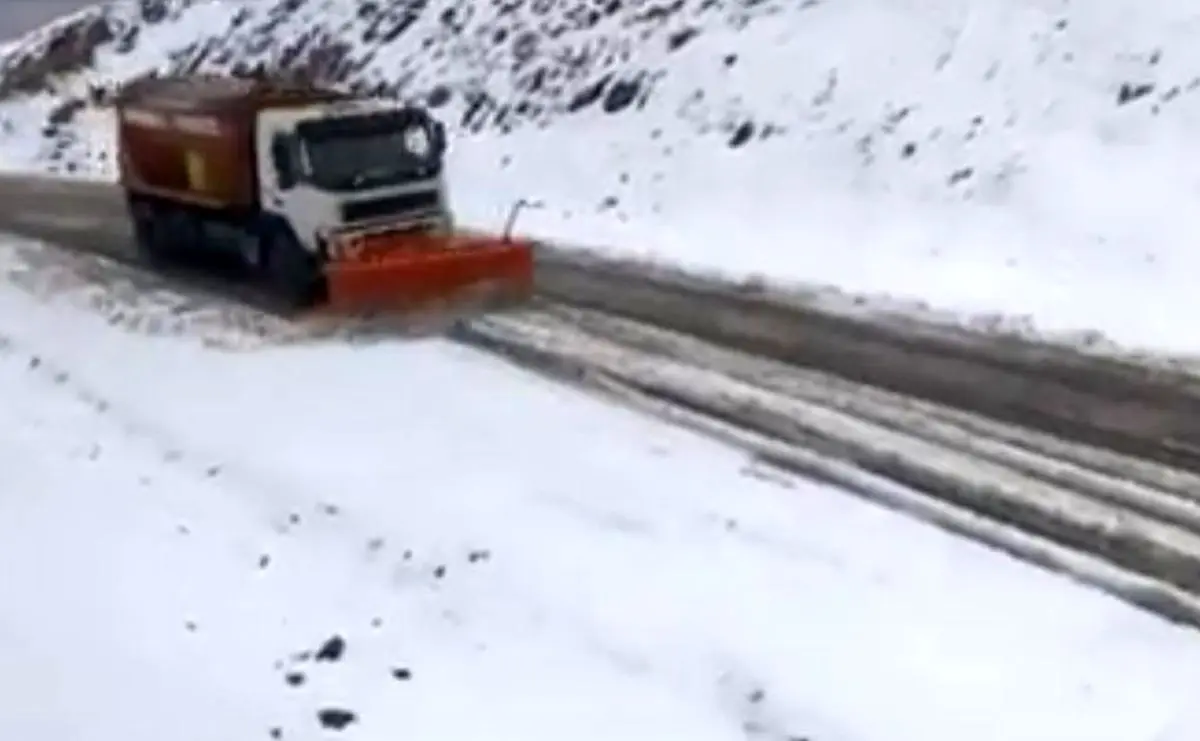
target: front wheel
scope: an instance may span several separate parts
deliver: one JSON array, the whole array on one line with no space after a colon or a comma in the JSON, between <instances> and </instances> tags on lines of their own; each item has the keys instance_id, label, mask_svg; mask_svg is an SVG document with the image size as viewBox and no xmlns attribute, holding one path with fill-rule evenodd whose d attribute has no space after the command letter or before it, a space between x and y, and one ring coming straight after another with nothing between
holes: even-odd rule
<instances>
[{"instance_id":1,"label":"front wheel","mask_svg":"<svg viewBox=\"0 0 1200 741\"><path fill-rule=\"evenodd\" d=\"M282 229L272 229L263 237L265 250L264 278L273 298L281 302L289 310L306 308L317 301L321 279L315 260L290 233Z\"/></svg>"}]
</instances>

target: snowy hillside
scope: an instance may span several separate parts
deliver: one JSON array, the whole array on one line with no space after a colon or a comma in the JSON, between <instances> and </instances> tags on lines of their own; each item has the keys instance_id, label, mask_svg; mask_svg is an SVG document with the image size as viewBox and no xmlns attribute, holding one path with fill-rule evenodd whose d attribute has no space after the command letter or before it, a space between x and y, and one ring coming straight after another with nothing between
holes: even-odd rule
<instances>
[{"instance_id":1,"label":"snowy hillside","mask_svg":"<svg viewBox=\"0 0 1200 741\"><path fill-rule=\"evenodd\" d=\"M1031 317L1048 330L1100 329L1124 343L1200 352L1184 318L1200 308L1193 278L1200 270L1191 237L1197 230L1196 131L1200 56L1192 42L1200 19L1186 4L1155 0L1107 0L1089 3L1043 0L785 2L781 0L538 0L354 2L347 0L209 1L143 0L92 11L24 39L7 56L0 92L10 142L9 167L45 166L103 173L102 152L88 152L62 101L86 96L88 88L156 70L287 68L326 80L427 101L456 129L454 173L457 198L467 221L495 223L506 204L520 195L541 198L548 207L530 216L525 228L542 235L741 275L754 274L923 300L938 308Z\"/></svg>"},{"instance_id":2,"label":"snowy hillside","mask_svg":"<svg viewBox=\"0 0 1200 741\"><path fill-rule=\"evenodd\" d=\"M749 463L739 453L514 370L495 359L439 340L359 346L240 344L226 327L226 353L200 346L215 330L170 337L111 324L90 308L31 294L6 284L0 295L0 460L5 496L0 496L0 693L0 738L33 741L209 741L213 738L644 741L1192 741L1200 731L1193 690L1200 684L1200 638L1107 597L843 493ZM22 267L1 249L5 273Z\"/></svg>"}]
</instances>

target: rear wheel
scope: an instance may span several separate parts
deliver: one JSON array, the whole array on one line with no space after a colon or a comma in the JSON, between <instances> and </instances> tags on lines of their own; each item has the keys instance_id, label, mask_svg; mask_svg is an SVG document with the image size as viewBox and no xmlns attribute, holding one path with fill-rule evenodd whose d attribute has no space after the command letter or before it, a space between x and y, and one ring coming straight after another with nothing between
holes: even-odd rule
<instances>
[{"instance_id":1,"label":"rear wheel","mask_svg":"<svg viewBox=\"0 0 1200 741\"><path fill-rule=\"evenodd\" d=\"M170 242L164 224L157 211L150 204L136 203L129 207L134 234L134 240L137 256L140 261L151 266L159 266L168 263L171 257Z\"/></svg>"},{"instance_id":2,"label":"rear wheel","mask_svg":"<svg viewBox=\"0 0 1200 741\"><path fill-rule=\"evenodd\" d=\"M144 263L155 266L165 265L195 258L201 254L199 247L201 237L196 219L184 210L160 206L148 202L138 202L129 206L138 256Z\"/></svg>"},{"instance_id":3,"label":"rear wheel","mask_svg":"<svg viewBox=\"0 0 1200 741\"><path fill-rule=\"evenodd\" d=\"M320 276L315 260L289 232L280 228L269 229L263 237L265 250L263 270L263 278L274 299L282 303L285 309L297 309L306 308L319 300Z\"/></svg>"}]
</instances>

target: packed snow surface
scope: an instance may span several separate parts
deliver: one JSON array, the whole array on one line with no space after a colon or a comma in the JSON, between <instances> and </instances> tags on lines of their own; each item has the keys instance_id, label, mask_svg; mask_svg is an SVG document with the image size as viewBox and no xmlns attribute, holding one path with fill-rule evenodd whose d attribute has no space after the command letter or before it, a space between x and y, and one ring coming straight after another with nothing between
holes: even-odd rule
<instances>
[{"instance_id":1,"label":"packed snow surface","mask_svg":"<svg viewBox=\"0 0 1200 741\"><path fill-rule=\"evenodd\" d=\"M1121 343L1186 353L1200 350L1188 321L1200 307L1193 279L1200 267L1192 237L1197 231L1197 94L1200 52L1194 43L1200 16L1189 4L1161 0L973 0L799 2L714 0L516 0L380 3L343 0L149 1L114 5L26 37L7 57L8 90L0 109L10 128L9 166L67 166L79 173L108 174L77 125L57 123L41 138L49 110L93 84L124 80L151 70L289 68L325 80L429 102L455 134L452 174L457 206L468 223L495 225L513 200L524 196L545 202L521 226L541 236L741 277L752 274L922 302L955 315L1002 314L1010 328L1054 331L1098 330Z\"/></svg>"},{"instance_id":2,"label":"packed snow surface","mask_svg":"<svg viewBox=\"0 0 1200 741\"><path fill-rule=\"evenodd\" d=\"M248 738L330 738L322 725L353 718L341 733L355 739L746 739L834 741L1188 741L1200 733L1200 717L1189 713L1200 678L1200 639L1113 600L832 489L758 468L733 451L516 370L498 360L441 340L355 346L324 344L209 350L194 338L129 333L68 300L36 298L6 282L0 289L0 459L5 482L0 500L0 692L0 737L32 741Z\"/></svg>"}]
</instances>

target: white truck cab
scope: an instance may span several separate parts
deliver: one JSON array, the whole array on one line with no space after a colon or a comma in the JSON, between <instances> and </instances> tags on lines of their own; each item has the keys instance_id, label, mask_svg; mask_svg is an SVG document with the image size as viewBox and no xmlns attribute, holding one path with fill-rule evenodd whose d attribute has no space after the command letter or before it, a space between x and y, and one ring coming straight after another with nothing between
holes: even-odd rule
<instances>
[{"instance_id":1,"label":"white truck cab","mask_svg":"<svg viewBox=\"0 0 1200 741\"><path fill-rule=\"evenodd\" d=\"M335 235L379 229L436 228L449 225L449 208L442 165L446 143L442 126L422 111L371 100L350 100L288 108L269 108L259 111L255 129L256 166L261 208L290 224L297 239L308 252L320 253Z\"/></svg>"}]
</instances>

